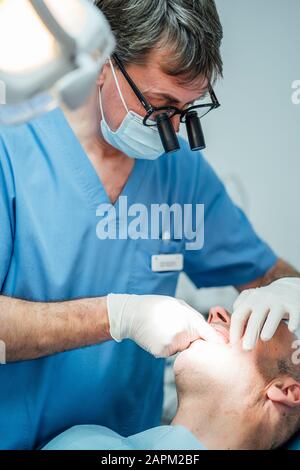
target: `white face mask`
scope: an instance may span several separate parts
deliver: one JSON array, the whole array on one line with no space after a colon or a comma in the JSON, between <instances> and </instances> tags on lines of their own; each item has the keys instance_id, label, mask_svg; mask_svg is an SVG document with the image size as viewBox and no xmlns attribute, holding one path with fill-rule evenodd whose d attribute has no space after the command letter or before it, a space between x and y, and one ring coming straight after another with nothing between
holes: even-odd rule
<instances>
[{"instance_id":1,"label":"white face mask","mask_svg":"<svg viewBox=\"0 0 300 470\"><path fill-rule=\"evenodd\" d=\"M116 74L112 62L110 61L111 68L120 97L127 113L121 124L116 131L112 131L106 122L103 111L100 87L99 88L99 98L101 113L102 113L101 128L102 134L107 143L126 154L128 156L135 159L141 159L154 160L158 158L165 152L160 138L158 129L155 127L148 127L143 125L143 118L134 112L129 110L122 95Z\"/></svg>"}]
</instances>

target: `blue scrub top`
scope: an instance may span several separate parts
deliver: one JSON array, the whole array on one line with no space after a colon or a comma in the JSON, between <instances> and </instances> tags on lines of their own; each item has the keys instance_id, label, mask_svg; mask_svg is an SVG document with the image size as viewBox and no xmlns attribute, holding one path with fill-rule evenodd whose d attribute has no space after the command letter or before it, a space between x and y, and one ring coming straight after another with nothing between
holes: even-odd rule
<instances>
[{"instance_id":1,"label":"blue scrub top","mask_svg":"<svg viewBox=\"0 0 300 470\"><path fill-rule=\"evenodd\" d=\"M162 253L184 253L184 270L197 286L217 286L242 284L260 277L276 262L276 257L269 247L258 238L243 212L234 205L217 176L201 154L191 152L183 140L181 151L171 155L164 155L155 161L137 161L122 194L128 197L128 205L140 202L149 206L156 203L205 204L205 247L198 251L184 251L184 242L173 240L166 244L163 240L100 240L96 235L97 218L96 211L99 204L109 202L105 189L60 109L51 112L22 125L11 127L0 127L0 292L4 295L35 301L60 301L86 297L103 296L109 293L163 294L174 295L179 272L151 272L151 255ZM85 424L101 424L125 436L135 434L160 424L163 396L162 392L164 361L154 358L128 339L120 343L110 342L34 360L0 365L0 449L32 449L40 446L59 433L74 425Z\"/></svg>"}]
</instances>

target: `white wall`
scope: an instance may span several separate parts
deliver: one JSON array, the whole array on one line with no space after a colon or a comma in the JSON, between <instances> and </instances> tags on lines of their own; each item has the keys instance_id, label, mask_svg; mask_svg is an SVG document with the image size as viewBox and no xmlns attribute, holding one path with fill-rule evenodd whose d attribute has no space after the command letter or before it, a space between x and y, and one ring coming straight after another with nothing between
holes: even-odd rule
<instances>
[{"instance_id":1,"label":"white wall","mask_svg":"<svg viewBox=\"0 0 300 470\"><path fill-rule=\"evenodd\" d=\"M300 269L300 106L292 103L292 83L296 80L300 80L300 0L216 0L224 30L224 38L222 50L224 62L224 79L214 88L223 107L204 117L203 124L207 146L205 155L225 183L234 200L245 210L257 231L273 248L278 254ZM197 290L185 276L181 276L176 296L183 298L204 313L213 305L220 304L231 310L233 302L237 294L233 288L214 288Z\"/></svg>"},{"instance_id":2,"label":"white wall","mask_svg":"<svg viewBox=\"0 0 300 470\"><path fill-rule=\"evenodd\" d=\"M203 122L207 144L206 156L222 178L234 175L236 181L241 181L246 193L241 205L248 206L247 211L259 234L269 242L276 252L300 269L300 106L292 103L292 82L300 79L300 0L216 0L224 30L223 52L224 66L224 80L216 86L216 93L222 105L220 109L213 112Z\"/></svg>"}]
</instances>

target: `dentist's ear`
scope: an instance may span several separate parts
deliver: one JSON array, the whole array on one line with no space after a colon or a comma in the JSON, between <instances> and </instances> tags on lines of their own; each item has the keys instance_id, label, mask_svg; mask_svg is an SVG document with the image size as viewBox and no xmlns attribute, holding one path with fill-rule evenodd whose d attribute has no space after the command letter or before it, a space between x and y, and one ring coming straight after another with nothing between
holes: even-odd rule
<instances>
[{"instance_id":1,"label":"dentist's ear","mask_svg":"<svg viewBox=\"0 0 300 470\"><path fill-rule=\"evenodd\" d=\"M103 85L107 74L110 69L109 61L106 61L102 68L102 69L99 75L96 84L97 82L97 86L102 87Z\"/></svg>"},{"instance_id":2,"label":"dentist's ear","mask_svg":"<svg viewBox=\"0 0 300 470\"><path fill-rule=\"evenodd\" d=\"M268 399L275 403L281 404L287 406L291 408L293 407L300 406L300 383L294 379L290 377L286 377L282 379L274 381L267 390L267 395Z\"/></svg>"}]
</instances>

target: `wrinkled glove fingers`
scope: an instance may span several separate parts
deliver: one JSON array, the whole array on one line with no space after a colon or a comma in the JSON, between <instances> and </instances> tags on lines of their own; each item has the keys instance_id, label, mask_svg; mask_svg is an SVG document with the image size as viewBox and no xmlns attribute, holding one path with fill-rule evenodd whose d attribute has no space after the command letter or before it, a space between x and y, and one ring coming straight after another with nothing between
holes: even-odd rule
<instances>
[{"instance_id":1,"label":"wrinkled glove fingers","mask_svg":"<svg viewBox=\"0 0 300 470\"><path fill-rule=\"evenodd\" d=\"M269 341L274 335L276 332L278 327L284 316L284 311L282 307L273 307L270 311L264 325L260 336L261 340L265 341Z\"/></svg>"},{"instance_id":2,"label":"wrinkled glove fingers","mask_svg":"<svg viewBox=\"0 0 300 470\"><path fill-rule=\"evenodd\" d=\"M259 338L262 329L270 309L266 306L261 306L254 308L250 316L248 321L243 339L243 350L251 350L255 347L256 343Z\"/></svg>"},{"instance_id":3,"label":"wrinkled glove fingers","mask_svg":"<svg viewBox=\"0 0 300 470\"><path fill-rule=\"evenodd\" d=\"M296 308L290 308L289 311L289 316L288 327L291 332L294 332L299 328L300 324L300 313L298 309Z\"/></svg>"},{"instance_id":4,"label":"wrinkled glove fingers","mask_svg":"<svg viewBox=\"0 0 300 470\"><path fill-rule=\"evenodd\" d=\"M242 305L246 300L250 294L255 290L253 289L245 289L247 290L243 290L236 299L233 305L233 310L235 310L242 306Z\"/></svg>"},{"instance_id":5,"label":"wrinkled glove fingers","mask_svg":"<svg viewBox=\"0 0 300 470\"><path fill-rule=\"evenodd\" d=\"M233 344L238 342L241 338L243 334L245 327L246 324L251 314L251 308L246 305L243 305L234 310L234 311L231 317L230 336L230 343Z\"/></svg>"},{"instance_id":6,"label":"wrinkled glove fingers","mask_svg":"<svg viewBox=\"0 0 300 470\"><path fill-rule=\"evenodd\" d=\"M205 319L202 314L189 305L185 301L181 301L182 306L187 308L187 317L190 321L192 317L194 319L190 323L194 325L193 329L193 333L190 333L190 343L198 339L203 339L207 341L218 342L216 343L224 342L220 339L220 335L216 331Z\"/></svg>"},{"instance_id":7,"label":"wrinkled glove fingers","mask_svg":"<svg viewBox=\"0 0 300 470\"><path fill-rule=\"evenodd\" d=\"M217 343L223 343L225 342L223 338L218 334L214 328L203 319L203 317L199 317L198 322L198 326L197 330L198 338L194 338L196 339L200 339L199 338L209 341Z\"/></svg>"}]
</instances>

